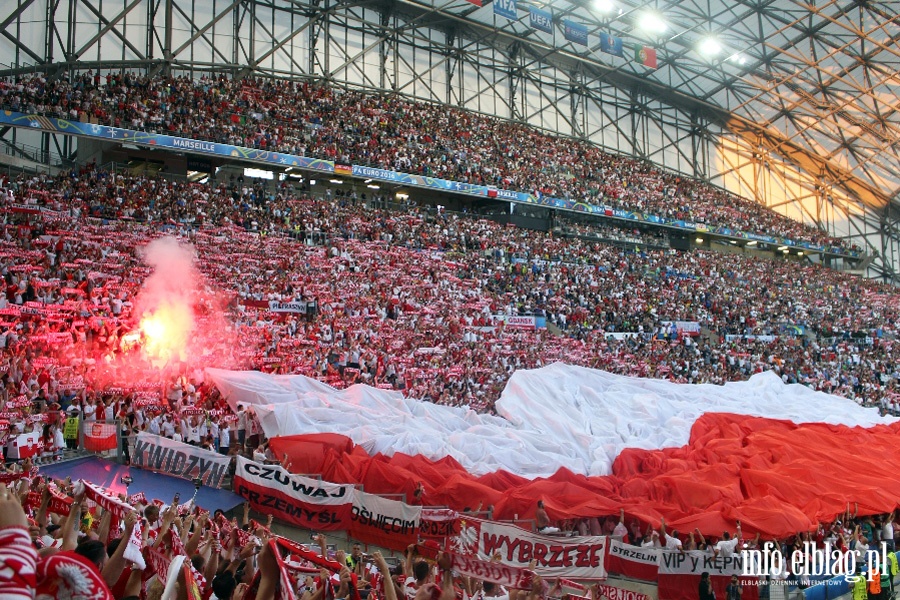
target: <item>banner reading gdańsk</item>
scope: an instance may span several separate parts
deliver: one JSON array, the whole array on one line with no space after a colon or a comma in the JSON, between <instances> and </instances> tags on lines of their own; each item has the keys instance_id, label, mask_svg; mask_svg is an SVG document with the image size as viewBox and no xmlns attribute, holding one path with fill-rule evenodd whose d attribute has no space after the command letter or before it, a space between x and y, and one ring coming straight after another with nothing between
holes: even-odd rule
<instances>
[{"instance_id":1,"label":"banner reading gda\u0144sk","mask_svg":"<svg viewBox=\"0 0 900 600\"><path fill-rule=\"evenodd\" d=\"M137 435L132 456L132 465L141 468L190 480L200 477L204 486L220 488L224 477L227 473L231 458L220 454L163 437L142 432Z\"/></svg>"},{"instance_id":2,"label":"banner reading gda\u0144sk","mask_svg":"<svg viewBox=\"0 0 900 600\"><path fill-rule=\"evenodd\" d=\"M350 529L353 503L356 491L352 485L336 484L291 474L278 465L263 465L238 456L233 488L236 493L249 501L252 508L281 520L314 530L330 531Z\"/></svg>"},{"instance_id":3,"label":"banner reading gda\u0144sk","mask_svg":"<svg viewBox=\"0 0 900 600\"><path fill-rule=\"evenodd\" d=\"M396 550L405 550L409 545L417 541L422 510L422 506L411 506L401 502L362 492L356 491L353 498L350 528L351 537L360 541L385 547Z\"/></svg>"},{"instance_id":4,"label":"banner reading gda\u0144sk","mask_svg":"<svg viewBox=\"0 0 900 600\"><path fill-rule=\"evenodd\" d=\"M515 526L477 519L460 520L460 533L455 548L461 554L475 555L488 561L497 554L501 563L516 567L527 568L533 559L536 564L534 571L543 577L600 578L607 576L604 559L608 539L602 536L572 537L555 537L534 533Z\"/></svg>"},{"instance_id":5,"label":"banner reading gda\u0144sk","mask_svg":"<svg viewBox=\"0 0 900 600\"><path fill-rule=\"evenodd\" d=\"M660 549L644 548L623 543L617 540L611 539L608 542L608 553L606 559L606 568L608 572L639 580L650 581L656 581L658 576Z\"/></svg>"},{"instance_id":6,"label":"banner reading gda\u0144sk","mask_svg":"<svg viewBox=\"0 0 900 600\"><path fill-rule=\"evenodd\" d=\"M758 585L753 585L750 579L742 576L742 559L741 555L716 557L699 551L681 552L670 550L659 550L658 600L692 600L696 598L702 573L708 572L717 598L725 598L725 588L730 582L732 575L737 575L743 584L743 593L740 600L758 600Z\"/></svg>"}]
</instances>

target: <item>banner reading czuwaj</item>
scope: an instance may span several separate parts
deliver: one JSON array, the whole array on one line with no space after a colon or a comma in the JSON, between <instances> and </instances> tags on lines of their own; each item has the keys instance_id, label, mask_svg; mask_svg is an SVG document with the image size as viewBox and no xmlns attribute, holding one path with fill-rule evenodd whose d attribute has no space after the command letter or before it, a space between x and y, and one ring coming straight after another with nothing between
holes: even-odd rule
<instances>
[{"instance_id":1,"label":"banner reading czuwaj","mask_svg":"<svg viewBox=\"0 0 900 600\"><path fill-rule=\"evenodd\" d=\"M232 489L238 494L247 499L255 510L272 515L278 519L310 529L326 531L345 530L351 527L352 512L356 489L351 485L336 484L291 474L278 465L264 465L238 456Z\"/></svg>"}]
</instances>

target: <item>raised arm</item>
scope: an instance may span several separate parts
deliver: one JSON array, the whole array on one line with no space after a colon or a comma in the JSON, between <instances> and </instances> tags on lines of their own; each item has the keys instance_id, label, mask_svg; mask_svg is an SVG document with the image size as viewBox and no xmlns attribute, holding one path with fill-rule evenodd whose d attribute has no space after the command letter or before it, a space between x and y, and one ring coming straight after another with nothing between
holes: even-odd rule
<instances>
[{"instance_id":1,"label":"raised arm","mask_svg":"<svg viewBox=\"0 0 900 600\"><path fill-rule=\"evenodd\" d=\"M393 584L389 568L380 551L375 551L372 556L375 565L378 569L383 579L383 584L385 600L397 600L397 596L395 587Z\"/></svg>"},{"instance_id":2,"label":"raised arm","mask_svg":"<svg viewBox=\"0 0 900 600\"><path fill-rule=\"evenodd\" d=\"M85 509L83 493L76 496L70 508L70 512L62 526L63 536L63 542L61 547L61 551L74 550L77 545L78 534L82 513Z\"/></svg>"},{"instance_id":3,"label":"raised arm","mask_svg":"<svg viewBox=\"0 0 900 600\"><path fill-rule=\"evenodd\" d=\"M124 518L124 531L114 553L109 559L103 569L101 575L109 587L113 587L120 577L126 565L126 561L124 557L124 553L127 547L137 521L137 514L133 511L129 511Z\"/></svg>"},{"instance_id":4,"label":"raised arm","mask_svg":"<svg viewBox=\"0 0 900 600\"><path fill-rule=\"evenodd\" d=\"M198 519L194 521L194 525L195 529L191 537L185 545L185 551L187 556L190 557L195 554L205 531L205 526L208 521L208 514L204 512Z\"/></svg>"}]
</instances>

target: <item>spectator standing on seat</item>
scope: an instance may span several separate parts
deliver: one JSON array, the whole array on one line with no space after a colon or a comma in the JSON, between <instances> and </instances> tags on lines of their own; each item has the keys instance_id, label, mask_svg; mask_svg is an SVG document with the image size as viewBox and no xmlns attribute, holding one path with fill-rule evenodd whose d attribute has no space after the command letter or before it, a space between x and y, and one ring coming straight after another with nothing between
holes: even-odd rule
<instances>
[{"instance_id":1,"label":"spectator standing on seat","mask_svg":"<svg viewBox=\"0 0 900 600\"><path fill-rule=\"evenodd\" d=\"M715 556L721 556L730 557L734 556L736 548L740 541L741 535L741 526L739 520L736 525L736 533L733 538L730 533L726 531L723 534L723 539L718 542L715 547Z\"/></svg>"},{"instance_id":2,"label":"spectator standing on seat","mask_svg":"<svg viewBox=\"0 0 900 600\"><path fill-rule=\"evenodd\" d=\"M555 533L559 532L559 528L550 526L550 519L544 507L544 502L540 499L537 503L536 514L535 518L537 531L541 533Z\"/></svg>"},{"instance_id":3,"label":"spectator standing on seat","mask_svg":"<svg viewBox=\"0 0 900 600\"><path fill-rule=\"evenodd\" d=\"M243 449L246 440L247 418L247 414L243 406L239 404L237 407L237 415L238 419L237 421L238 445Z\"/></svg>"}]
</instances>

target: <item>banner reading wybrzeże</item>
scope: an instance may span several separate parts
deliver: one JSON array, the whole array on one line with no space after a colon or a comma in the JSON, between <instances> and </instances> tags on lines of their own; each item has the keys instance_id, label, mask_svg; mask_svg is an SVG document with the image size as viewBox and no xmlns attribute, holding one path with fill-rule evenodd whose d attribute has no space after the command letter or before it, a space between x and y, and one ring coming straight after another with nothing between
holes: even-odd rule
<instances>
[{"instance_id":1,"label":"banner reading wybrze\u017ce","mask_svg":"<svg viewBox=\"0 0 900 600\"><path fill-rule=\"evenodd\" d=\"M488 561L495 555L499 555L500 563L525 569L533 559L536 564L534 571L543 577L566 577L591 579L607 577L604 558L608 538L601 536L571 537L555 537L534 533L515 526L472 518L460 520L460 533L454 545L456 551L464 555L474 555Z\"/></svg>"},{"instance_id":2,"label":"banner reading wybrze\u017ce","mask_svg":"<svg viewBox=\"0 0 900 600\"><path fill-rule=\"evenodd\" d=\"M206 487L220 488L224 477L227 473L231 458L217 453L159 436L142 432L137 435L131 457L133 466L190 480L199 477Z\"/></svg>"},{"instance_id":3,"label":"banner reading wybrze\u017ce","mask_svg":"<svg viewBox=\"0 0 900 600\"><path fill-rule=\"evenodd\" d=\"M356 489L351 485L336 484L290 474L279 465L263 465L238 456L233 487L236 493L249 501L252 508L265 514L272 514L274 518L310 529L324 531L347 530L351 528L352 510Z\"/></svg>"},{"instance_id":4,"label":"banner reading wybrze\u017ce","mask_svg":"<svg viewBox=\"0 0 900 600\"><path fill-rule=\"evenodd\" d=\"M397 550L405 550L409 544L415 543L418 538L422 507L408 505L402 502L358 491L354 493L350 534L353 539Z\"/></svg>"}]
</instances>

